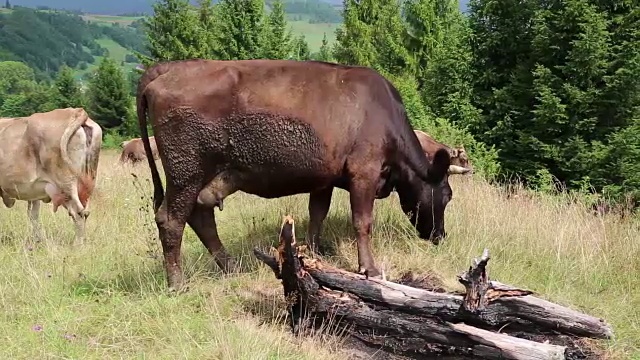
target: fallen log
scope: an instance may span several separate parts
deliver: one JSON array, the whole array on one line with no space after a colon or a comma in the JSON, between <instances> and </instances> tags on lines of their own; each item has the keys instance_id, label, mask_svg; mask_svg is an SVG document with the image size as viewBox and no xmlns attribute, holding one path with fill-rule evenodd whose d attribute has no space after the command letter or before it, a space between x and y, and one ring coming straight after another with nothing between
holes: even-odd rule
<instances>
[{"instance_id":1,"label":"fallen log","mask_svg":"<svg viewBox=\"0 0 640 360\"><path fill-rule=\"evenodd\" d=\"M296 333L320 326L328 321L345 330L352 336L372 346L383 346L386 351L407 354L446 354L489 359L567 359L570 352L565 346L537 342L494 331L508 324L513 331L536 334L548 333L551 339L557 333L596 338L612 338L612 330L604 321L559 305L532 296L532 292L489 280L485 269L490 258L488 250L464 273L457 277L467 290L463 296L429 291L378 279L369 279L364 276L338 269L304 254L305 247L296 244L294 222L290 216L285 216L281 228L279 245L273 256L254 248L254 255L271 268L278 279L282 280L289 311L292 328Z\"/></svg>"}]
</instances>

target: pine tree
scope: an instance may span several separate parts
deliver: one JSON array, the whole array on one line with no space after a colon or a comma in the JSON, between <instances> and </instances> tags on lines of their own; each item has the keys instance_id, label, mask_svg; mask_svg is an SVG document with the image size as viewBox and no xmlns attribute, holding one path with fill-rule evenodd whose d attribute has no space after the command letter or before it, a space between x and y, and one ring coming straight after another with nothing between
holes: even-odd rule
<instances>
[{"instance_id":1,"label":"pine tree","mask_svg":"<svg viewBox=\"0 0 640 360\"><path fill-rule=\"evenodd\" d=\"M212 0L198 0L198 15L200 35L201 57L204 58L212 58L213 55L218 46L215 42L214 34L216 30L215 25L215 15L214 8L212 4Z\"/></svg>"},{"instance_id":2,"label":"pine tree","mask_svg":"<svg viewBox=\"0 0 640 360\"><path fill-rule=\"evenodd\" d=\"M310 50L308 44L305 39L304 35L300 35L294 39L293 44L293 58L296 60L310 60L311 56Z\"/></svg>"},{"instance_id":3,"label":"pine tree","mask_svg":"<svg viewBox=\"0 0 640 360\"><path fill-rule=\"evenodd\" d=\"M111 58L103 58L99 65L96 73L91 80L89 86L89 112L91 117L102 126L106 128L111 128L118 127L130 117L131 104L130 102L129 91L126 80L121 70Z\"/></svg>"},{"instance_id":4,"label":"pine tree","mask_svg":"<svg viewBox=\"0 0 640 360\"><path fill-rule=\"evenodd\" d=\"M344 8L343 12L344 22L342 26L336 30L336 44L334 48L333 55L339 63L368 66L380 70L384 69L393 74L399 74L412 68L412 58L405 45L405 34L403 21L400 15L399 3L394 0L344 0Z\"/></svg>"},{"instance_id":5,"label":"pine tree","mask_svg":"<svg viewBox=\"0 0 640 360\"><path fill-rule=\"evenodd\" d=\"M379 16L379 1L375 0L343 0L343 24L336 31L336 42L333 49L333 56L338 62L349 65L354 65L373 66L376 61L376 50L371 42L375 21Z\"/></svg>"},{"instance_id":6,"label":"pine tree","mask_svg":"<svg viewBox=\"0 0 640 360\"><path fill-rule=\"evenodd\" d=\"M203 35L201 24L198 14L190 4L188 0L162 0L153 4L154 15L144 22L148 43L148 50L151 56L147 57L136 54L146 66L159 61L179 60L197 58L204 58L209 55L210 49L207 39Z\"/></svg>"},{"instance_id":7,"label":"pine tree","mask_svg":"<svg viewBox=\"0 0 640 360\"><path fill-rule=\"evenodd\" d=\"M528 151L534 151L538 146L533 139L520 131L527 127L527 119L524 114L530 114L532 71L536 60L533 54L532 43L534 32L531 24L535 23L537 0L506 0L494 3L490 6L486 6L486 0L471 0L469 4L470 12L470 24L474 38L472 70L474 74L474 103L484 114L472 130L473 134L482 134L481 140L500 149L500 160L507 174L517 174L525 177L534 177L539 170L544 168L537 160L536 156L529 157Z\"/></svg>"},{"instance_id":8,"label":"pine tree","mask_svg":"<svg viewBox=\"0 0 640 360\"><path fill-rule=\"evenodd\" d=\"M624 131L637 119L640 102L640 88L636 80L640 74L640 25L637 20L636 8L626 1L577 0L571 1L551 0L542 4L535 0L494 2L491 6L484 6L485 0L472 0L471 5L471 24L475 34L475 101L484 114L475 131L489 143L501 149L501 159L506 170L534 180L539 172L547 171L568 187L578 187L588 182L599 188L615 182L619 184L627 180L617 177L627 169L606 154L608 138L612 141L610 148L614 153L615 142L629 141L631 136L637 133L635 129Z\"/></svg>"},{"instance_id":9,"label":"pine tree","mask_svg":"<svg viewBox=\"0 0 640 360\"><path fill-rule=\"evenodd\" d=\"M263 32L264 37L262 42L263 58L272 59L286 59L291 56L292 48L292 30L288 26L286 19L286 15L283 4L281 0L275 0L271 6L271 12L267 17L264 25Z\"/></svg>"},{"instance_id":10,"label":"pine tree","mask_svg":"<svg viewBox=\"0 0 640 360\"><path fill-rule=\"evenodd\" d=\"M332 61L331 51L328 42L326 32L323 35L323 39L318 53L317 60L324 61Z\"/></svg>"},{"instance_id":11,"label":"pine tree","mask_svg":"<svg viewBox=\"0 0 640 360\"><path fill-rule=\"evenodd\" d=\"M408 44L409 52L414 55L416 64L415 75L418 81L425 105L429 108L433 116L445 118L454 124L463 127L476 124L479 116L478 110L472 105L472 78L471 74L472 56L470 44L470 30L464 17L458 9L457 0L440 0L436 1L418 0L410 0L405 5L405 11L410 34Z\"/></svg>"},{"instance_id":12,"label":"pine tree","mask_svg":"<svg viewBox=\"0 0 640 360\"><path fill-rule=\"evenodd\" d=\"M72 70L66 66L62 66L55 81L55 103L58 108L75 107L83 107L82 94L80 88L73 76Z\"/></svg>"},{"instance_id":13,"label":"pine tree","mask_svg":"<svg viewBox=\"0 0 640 360\"><path fill-rule=\"evenodd\" d=\"M221 0L216 6L216 20L215 43L222 45L217 47L214 54L214 58L223 60L246 59L256 59L261 57L262 53L263 26L264 16L264 0Z\"/></svg>"},{"instance_id":14,"label":"pine tree","mask_svg":"<svg viewBox=\"0 0 640 360\"><path fill-rule=\"evenodd\" d=\"M383 0L379 12L379 16L374 23L373 27L372 40L373 47L377 50L377 55L375 67L379 69L384 69L390 73L398 75L407 72L413 73L414 63L414 59L408 50L406 45L407 39L404 21L401 17L400 7L400 3L394 0Z\"/></svg>"}]
</instances>

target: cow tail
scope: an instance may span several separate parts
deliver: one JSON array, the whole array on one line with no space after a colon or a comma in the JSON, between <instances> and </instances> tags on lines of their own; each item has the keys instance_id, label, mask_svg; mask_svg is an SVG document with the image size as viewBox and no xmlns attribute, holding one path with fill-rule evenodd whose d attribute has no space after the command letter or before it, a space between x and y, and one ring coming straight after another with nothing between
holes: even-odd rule
<instances>
[{"instance_id":1,"label":"cow tail","mask_svg":"<svg viewBox=\"0 0 640 360\"><path fill-rule=\"evenodd\" d=\"M150 170L154 187L154 211L157 212L164 198L164 190L157 167L155 162L150 144L149 136L147 126L147 117L146 119L148 105L144 89L140 86L137 95L137 113L141 136ZM142 80L140 84L142 85Z\"/></svg>"},{"instance_id":2,"label":"cow tail","mask_svg":"<svg viewBox=\"0 0 640 360\"><path fill-rule=\"evenodd\" d=\"M72 137L78 130L88 119L88 115L83 108L77 108L76 112L72 122L68 125L63 134L61 138L60 146L62 159L73 172L77 176L79 175L74 163L69 156L68 147ZM84 170L84 168L80 170Z\"/></svg>"}]
</instances>

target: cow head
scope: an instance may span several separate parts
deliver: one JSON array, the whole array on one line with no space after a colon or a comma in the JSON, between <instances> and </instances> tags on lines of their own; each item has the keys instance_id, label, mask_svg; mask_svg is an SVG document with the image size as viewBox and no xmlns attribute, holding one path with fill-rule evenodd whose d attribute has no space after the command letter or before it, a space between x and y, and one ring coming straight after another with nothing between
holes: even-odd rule
<instances>
[{"instance_id":1,"label":"cow head","mask_svg":"<svg viewBox=\"0 0 640 360\"><path fill-rule=\"evenodd\" d=\"M451 161L449 152L444 149L440 149L436 153L429 169L430 177L429 181L424 181L411 171L407 171L407 175L406 181L399 181L396 188L400 199L402 209L410 218L411 222L415 227L421 238L431 240L434 244L438 244L440 240L446 236L444 220L445 209L452 197L452 190L448 181L450 170Z\"/></svg>"},{"instance_id":2,"label":"cow head","mask_svg":"<svg viewBox=\"0 0 640 360\"><path fill-rule=\"evenodd\" d=\"M449 173L450 175L455 174L465 174L470 173L473 169L470 163L468 155L466 151L462 145L461 146L451 149L450 148L451 166Z\"/></svg>"}]
</instances>

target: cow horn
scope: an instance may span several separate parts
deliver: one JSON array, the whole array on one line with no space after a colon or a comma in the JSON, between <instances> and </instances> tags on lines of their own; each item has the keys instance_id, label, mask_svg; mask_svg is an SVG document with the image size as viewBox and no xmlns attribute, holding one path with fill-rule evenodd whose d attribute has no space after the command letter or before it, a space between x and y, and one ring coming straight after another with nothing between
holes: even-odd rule
<instances>
[{"instance_id":1,"label":"cow horn","mask_svg":"<svg viewBox=\"0 0 640 360\"><path fill-rule=\"evenodd\" d=\"M471 171L471 169L455 165L450 165L448 170L448 174L451 175L456 175L461 174L459 175L465 174Z\"/></svg>"}]
</instances>

